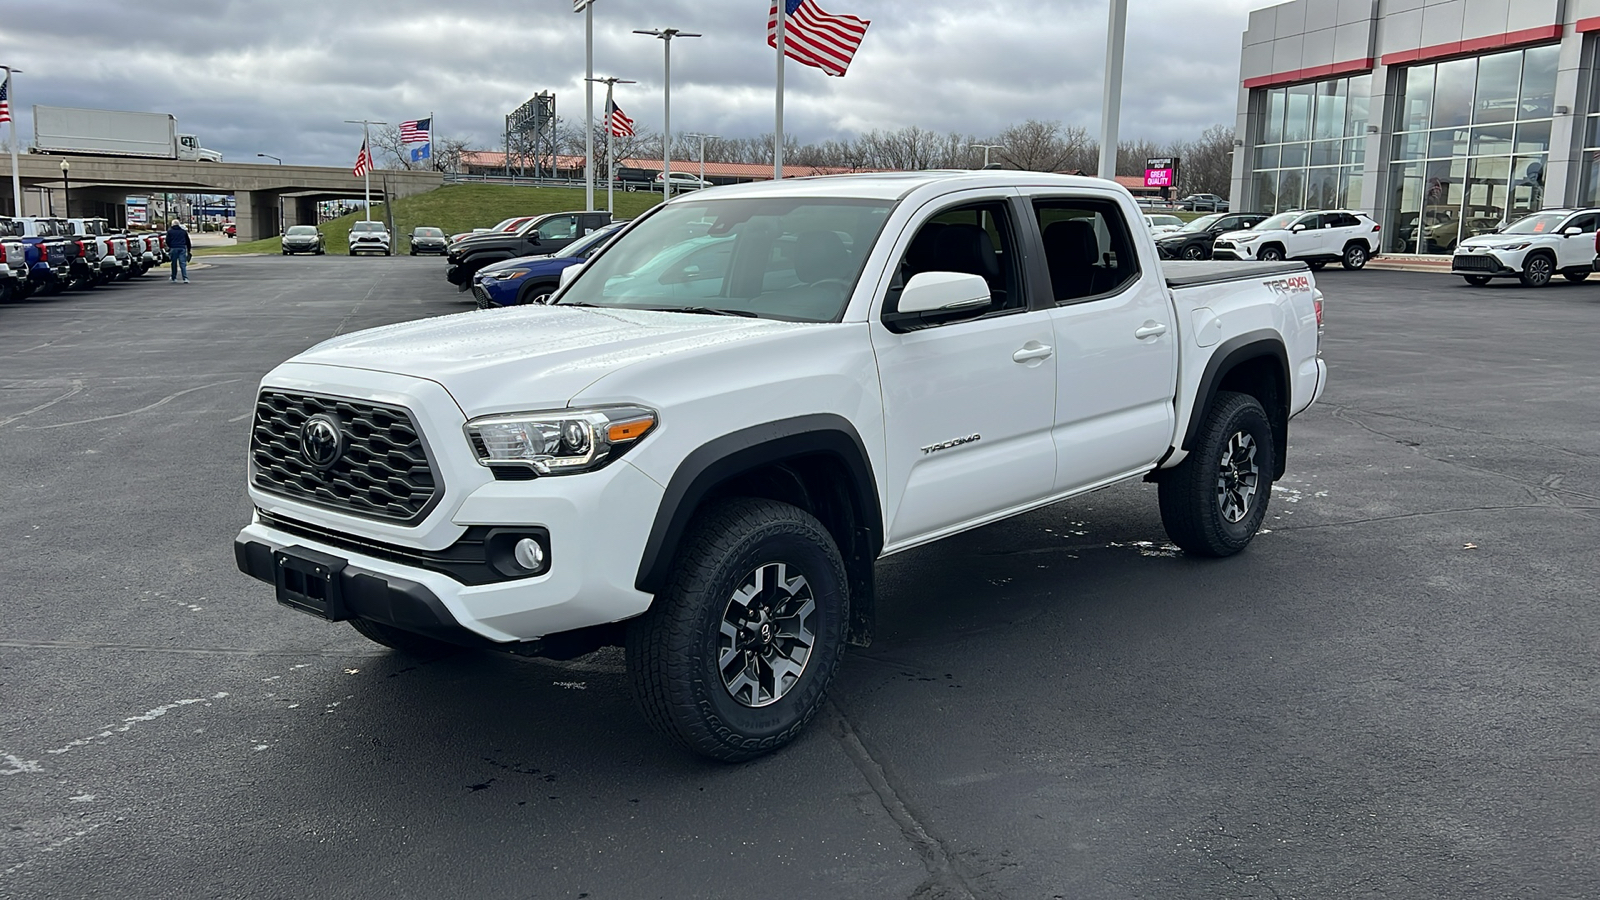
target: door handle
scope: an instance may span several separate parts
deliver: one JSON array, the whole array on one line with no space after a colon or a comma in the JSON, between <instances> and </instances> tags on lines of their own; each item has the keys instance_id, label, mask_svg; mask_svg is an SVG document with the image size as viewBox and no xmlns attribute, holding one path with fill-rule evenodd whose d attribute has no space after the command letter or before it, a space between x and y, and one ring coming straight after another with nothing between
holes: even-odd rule
<instances>
[{"instance_id":1,"label":"door handle","mask_svg":"<svg viewBox=\"0 0 1600 900\"><path fill-rule=\"evenodd\" d=\"M1167 325L1148 320L1144 325L1134 331L1136 339L1141 339L1158 336L1167 332Z\"/></svg>"},{"instance_id":2,"label":"door handle","mask_svg":"<svg viewBox=\"0 0 1600 900\"><path fill-rule=\"evenodd\" d=\"M1013 360L1018 363L1026 363L1046 359L1053 355L1053 347L1031 341L1013 354Z\"/></svg>"}]
</instances>

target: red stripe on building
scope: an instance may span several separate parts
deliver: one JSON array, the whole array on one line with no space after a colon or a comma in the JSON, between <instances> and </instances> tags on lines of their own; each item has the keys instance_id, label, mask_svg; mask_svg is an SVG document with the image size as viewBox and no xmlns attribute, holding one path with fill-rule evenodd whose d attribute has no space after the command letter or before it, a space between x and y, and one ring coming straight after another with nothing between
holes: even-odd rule
<instances>
[{"instance_id":1,"label":"red stripe on building","mask_svg":"<svg viewBox=\"0 0 1600 900\"><path fill-rule=\"evenodd\" d=\"M1596 31L1600 31L1600 17L1592 17L1590 18L1580 19L1576 24L1576 30L1580 33L1587 33Z\"/></svg>"},{"instance_id":2,"label":"red stripe on building","mask_svg":"<svg viewBox=\"0 0 1600 900\"><path fill-rule=\"evenodd\" d=\"M1333 77L1346 74L1370 72L1374 66L1374 61L1371 57L1332 64L1249 78L1244 81L1244 87L1248 89L1275 87Z\"/></svg>"},{"instance_id":3,"label":"red stripe on building","mask_svg":"<svg viewBox=\"0 0 1600 900\"><path fill-rule=\"evenodd\" d=\"M1561 39L1562 25L1551 25L1484 37L1442 44L1384 55L1381 60L1385 66L1402 65L1465 55L1478 54L1489 50L1555 41ZM1600 30L1600 21L1595 27Z\"/></svg>"}]
</instances>

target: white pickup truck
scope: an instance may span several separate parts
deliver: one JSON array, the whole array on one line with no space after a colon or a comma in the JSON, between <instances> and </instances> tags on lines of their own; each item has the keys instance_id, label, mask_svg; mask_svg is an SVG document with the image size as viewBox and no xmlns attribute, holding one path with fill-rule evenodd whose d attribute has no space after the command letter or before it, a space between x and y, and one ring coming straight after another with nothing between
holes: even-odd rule
<instances>
[{"instance_id":1,"label":"white pickup truck","mask_svg":"<svg viewBox=\"0 0 1600 900\"><path fill-rule=\"evenodd\" d=\"M405 652L430 653L465 644L561 658L623 644L640 707L656 729L694 751L727 761L751 758L792 740L818 708L846 645L870 639L876 559L1133 477L1155 480L1169 537L1192 555L1226 557L1250 543L1285 465L1289 420L1321 395L1328 371L1319 357L1322 302L1303 263L1162 263L1127 190L1097 179L991 171L827 177L707 189L672 200L641 217L581 267L568 268L550 305L471 313L380 328L328 340L271 371L260 385L249 452L249 493L257 512L234 542L239 569L275 586L277 600Z\"/></svg>"}]
</instances>

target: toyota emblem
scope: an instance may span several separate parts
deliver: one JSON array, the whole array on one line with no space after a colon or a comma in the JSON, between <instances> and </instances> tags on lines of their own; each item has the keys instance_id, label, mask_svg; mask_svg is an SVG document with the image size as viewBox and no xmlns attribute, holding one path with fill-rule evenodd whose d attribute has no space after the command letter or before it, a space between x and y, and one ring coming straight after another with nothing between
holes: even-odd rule
<instances>
[{"instance_id":1,"label":"toyota emblem","mask_svg":"<svg viewBox=\"0 0 1600 900\"><path fill-rule=\"evenodd\" d=\"M336 464L341 457L344 449L344 438L335 420L327 414L318 414L310 418L301 429L301 453L311 465L320 470L327 470Z\"/></svg>"}]
</instances>

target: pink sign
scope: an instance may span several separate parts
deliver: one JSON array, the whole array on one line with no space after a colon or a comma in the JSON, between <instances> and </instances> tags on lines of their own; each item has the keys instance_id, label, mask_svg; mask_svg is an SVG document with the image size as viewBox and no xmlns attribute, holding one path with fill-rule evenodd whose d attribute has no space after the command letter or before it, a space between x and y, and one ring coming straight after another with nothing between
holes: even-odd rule
<instances>
[{"instance_id":1,"label":"pink sign","mask_svg":"<svg viewBox=\"0 0 1600 900\"><path fill-rule=\"evenodd\" d=\"M1165 169L1147 169L1145 173L1145 187L1173 187L1173 169L1167 168Z\"/></svg>"}]
</instances>

